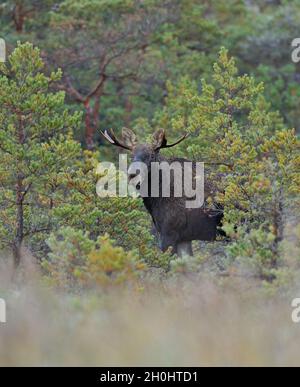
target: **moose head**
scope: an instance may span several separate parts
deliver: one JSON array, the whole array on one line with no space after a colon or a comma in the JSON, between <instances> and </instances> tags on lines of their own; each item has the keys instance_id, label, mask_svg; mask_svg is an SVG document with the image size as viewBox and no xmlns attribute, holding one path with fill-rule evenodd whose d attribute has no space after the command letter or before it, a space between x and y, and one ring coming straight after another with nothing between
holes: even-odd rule
<instances>
[{"instance_id":1,"label":"moose head","mask_svg":"<svg viewBox=\"0 0 300 387\"><path fill-rule=\"evenodd\" d=\"M141 163L146 166L147 171L150 171L151 165L152 162L159 161L159 152L161 149L174 147L183 141L189 136L186 134L177 141L169 145L168 143L164 129L157 130L153 135L152 142L148 144L149 143L139 143L137 137L133 131L129 129L124 128L122 132L122 141L118 140L112 130L106 131L101 134L113 145L125 149L131 152L132 158L132 162L128 170L128 176L129 182L137 176L137 164ZM142 180L145 177L141 171L139 174Z\"/></svg>"}]
</instances>

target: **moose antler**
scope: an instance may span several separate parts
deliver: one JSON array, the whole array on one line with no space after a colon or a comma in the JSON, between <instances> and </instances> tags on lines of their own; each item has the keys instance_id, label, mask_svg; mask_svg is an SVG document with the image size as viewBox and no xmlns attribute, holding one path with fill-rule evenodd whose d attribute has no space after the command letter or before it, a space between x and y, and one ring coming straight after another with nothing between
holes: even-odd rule
<instances>
[{"instance_id":1,"label":"moose antler","mask_svg":"<svg viewBox=\"0 0 300 387\"><path fill-rule=\"evenodd\" d=\"M166 139L166 144L162 147L160 148L169 148L173 147L177 145L186 139L189 135L189 133L187 133L177 141L176 142L169 145L168 146L167 141Z\"/></svg>"},{"instance_id":2,"label":"moose antler","mask_svg":"<svg viewBox=\"0 0 300 387\"><path fill-rule=\"evenodd\" d=\"M187 133L177 141L175 143L169 144L168 145L167 140L165 132L162 128L155 133L154 134L153 139L154 137L154 145L153 143L155 150L174 147L186 139L189 135L188 133Z\"/></svg>"},{"instance_id":3,"label":"moose antler","mask_svg":"<svg viewBox=\"0 0 300 387\"><path fill-rule=\"evenodd\" d=\"M120 147L127 150L132 150L132 148L124 144L117 139L112 129L110 129L110 131L105 130L104 133L101 130L100 132L104 138L108 141L113 145Z\"/></svg>"}]
</instances>

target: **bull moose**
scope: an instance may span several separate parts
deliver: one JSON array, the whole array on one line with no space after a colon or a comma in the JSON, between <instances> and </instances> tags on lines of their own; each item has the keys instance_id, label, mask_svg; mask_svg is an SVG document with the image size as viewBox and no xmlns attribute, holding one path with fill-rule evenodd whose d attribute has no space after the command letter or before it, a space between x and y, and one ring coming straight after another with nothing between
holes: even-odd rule
<instances>
[{"instance_id":1,"label":"bull moose","mask_svg":"<svg viewBox=\"0 0 300 387\"><path fill-rule=\"evenodd\" d=\"M217 205L212 208L208 208L204 205L199 208L186 208L186 198L183 194L181 197L174 197L174 177L170 180L171 188L171 193L170 197L164 197L160 194L156 197L148 196L143 198L144 205L152 218L155 232L159 239L161 251L165 251L171 247L173 253L181 256L184 254L193 255L192 244L192 240L207 241L214 241L219 233L224 235L220 228L223 215L222 209ZM128 178L129 182L137 176L136 168L132 167L133 163L140 162L147 166L148 175L143 177L148 179L148 185L151 186L151 162L159 163L166 162L170 164L176 161L182 164L191 161L181 158L166 158L160 152L161 149L172 147L180 143L187 138L187 134L174 143L168 144L165 131L161 129L154 133L152 143L139 143L137 138L133 131L128 129L123 129L121 142L119 141L112 130L102 133L106 140L113 145L130 151L132 156L132 163L129 167L128 172ZM213 185L206 181L205 184L204 197L205 199L215 191ZM160 175L160 184L163 177Z\"/></svg>"}]
</instances>

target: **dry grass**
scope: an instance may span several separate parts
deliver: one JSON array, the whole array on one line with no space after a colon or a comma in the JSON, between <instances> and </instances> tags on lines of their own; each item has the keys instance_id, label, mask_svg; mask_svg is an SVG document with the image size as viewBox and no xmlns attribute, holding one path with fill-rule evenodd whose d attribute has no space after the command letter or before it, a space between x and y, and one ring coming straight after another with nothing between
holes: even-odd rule
<instances>
[{"instance_id":1,"label":"dry grass","mask_svg":"<svg viewBox=\"0 0 300 387\"><path fill-rule=\"evenodd\" d=\"M42 286L38 275L34 274L31 281L26 278L27 286L11 285L8 274L1 267L0 276L0 297L6 298L8 310L8 322L0 325L0 365L5 366L55 365L110 366L141 366L258 365L300 365L300 325L292 324L291 315L290 299L266 298L257 289L256 284L243 281L216 286L210 280L202 278L158 281L148 281L144 291L121 289L103 293L83 294L78 297L57 293Z\"/></svg>"}]
</instances>

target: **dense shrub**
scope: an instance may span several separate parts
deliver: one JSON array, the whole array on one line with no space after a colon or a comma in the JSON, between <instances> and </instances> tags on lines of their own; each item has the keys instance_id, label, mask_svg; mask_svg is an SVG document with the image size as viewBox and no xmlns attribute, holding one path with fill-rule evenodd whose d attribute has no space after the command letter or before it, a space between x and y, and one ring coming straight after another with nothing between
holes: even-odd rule
<instances>
[{"instance_id":1,"label":"dense shrub","mask_svg":"<svg viewBox=\"0 0 300 387\"><path fill-rule=\"evenodd\" d=\"M50 281L60 288L76 290L98 286L102 288L134 281L145 268L145 266L135 253L125 251L120 247L114 247L113 242L106 236L100 237L96 240L89 239L87 233L67 227L61 229L56 235L52 234L46 242L51 250L47 259L44 260L42 265L47 274L50 276Z\"/></svg>"},{"instance_id":2,"label":"dense shrub","mask_svg":"<svg viewBox=\"0 0 300 387\"><path fill-rule=\"evenodd\" d=\"M201 252L193 259L177 259L171 264L172 258L168 252L161 254L151 233L151 221L139 198L99 198L96 192L99 166L106 156L106 152L83 151L79 143L73 140L72 130L80 120L80 114L69 114L64 105L64 93L51 91L51 87L61 76L60 71L47 76L38 50L29 44L19 45L11 56L8 65L2 65L0 96L3 106L0 116L1 195L2 199L0 228L2 247L12 247L17 261L23 244L30 248L34 255L43 259L43 265L56 283L70 287L86 283L116 283L128 280L145 264L177 272L200 271L212 260L214 266L229 273L246 268L251 275L270 281L276 281L288 266L286 253L291 243L298 243L297 230L299 226L299 208L300 176L299 141L294 130L286 129L278 113L272 112L263 95L265 87L247 75L239 75L235 62L225 49L221 49L218 62L214 66L210 83L202 80L201 91L195 82L184 76L177 84L168 83L169 93L163 110L159 110L152 123L142 118L135 124L139 135L143 129L144 138L156 127L168 127L171 137L188 130L192 136L174 152L206 163L208 176L218 187L217 193L208 198L206 205L211 206L218 202L224 209L224 229L231 241L220 248L215 244L211 247L201 245ZM112 238L118 247L114 247L108 238ZM45 239L52 232L51 238L45 244Z\"/></svg>"},{"instance_id":3,"label":"dense shrub","mask_svg":"<svg viewBox=\"0 0 300 387\"><path fill-rule=\"evenodd\" d=\"M208 174L218 187L217 196L208 199L207 205L218 201L224 208L224 229L232 241L224 251L231 263L233 258L244 262L249 261L250 266L255 267L255 273L262 278L274 279L274 270L283 265L280 244L286 236L285 227L290 220L299 225L300 161L299 154L300 144L294 130L286 129L278 113L271 111L263 96L264 86L256 83L254 79L247 75L240 76L233 58L229 58L227 50L222 49L218 61L214 66L211 84L202 80L202 90L200 94L194 82L186 78L182 79L177 86L169 85L169 94L165 108L156 118L158 125L166 125L167 122L171 123L171 133L188 130L192 135L186 151L192 159L205 161Z\"/></svg>"}]
</instances>

